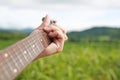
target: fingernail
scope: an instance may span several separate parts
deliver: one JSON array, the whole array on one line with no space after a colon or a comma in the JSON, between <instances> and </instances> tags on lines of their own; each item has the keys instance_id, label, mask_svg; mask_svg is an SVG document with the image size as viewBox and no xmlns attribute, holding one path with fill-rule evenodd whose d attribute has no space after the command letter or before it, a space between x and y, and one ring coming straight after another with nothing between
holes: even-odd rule
<instances>
[{"instance_id":1,"label":"fingernail","mask_svg":"<svg viewBox=\"0 0 120 80\"><path fill-rule=\"evenodd\" d=\"M51 32L49 33L50 37L53 33Z\"/></svg>"},{"instance_id":2,"label":"fingernail","mask_svg":"<svg viewBox=\"0 0 120 80\"><path fill-rule=\"evenodd\" d=\"M47 28L49 27L44 27L45 30L49 29Z\"/></svg>"}]
</instances>

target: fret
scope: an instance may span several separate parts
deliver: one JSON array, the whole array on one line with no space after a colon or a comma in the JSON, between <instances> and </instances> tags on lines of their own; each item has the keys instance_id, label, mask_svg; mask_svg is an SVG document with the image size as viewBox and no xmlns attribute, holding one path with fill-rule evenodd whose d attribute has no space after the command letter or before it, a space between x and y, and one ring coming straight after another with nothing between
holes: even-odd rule
<instances>
[{"instance_id":1,"label":"fret","mask_svg":"<svg viewBox=\"0 0 120 80\"><path fill-rule=\"evenodd\" d=\"M36 44L36 48L37 54L41 54L39 53L43 51L43 46L42 48L41 43L37 38L36 40L38 41L34 44Z\"/></svg>"},{"instance_id":2,"label":"fret","mask_svg":"<svg viewBox=\"0 0 120 80\"><path fill-rule=\"evenodd\" d=\"M6 77L10 77L12 75L10 70L11 66L10 67L8 62L11 61L10 58L11 57L6 57L4 56L4 63L1 64L4 65L3 70L3 72L8 76ZM3 54L5 55L6 54L9 56L11 56L6 52L8 51L4 51Z\"/></svg>"},{"instance_id":3,"label":"fret","mask_svg":"<svg viewBox=\"0 0 120 80\"><path fill-rule=\"evenodd\" d=\"M14 72L14 70L18 70L17 69L13 61L9 61L8 64L8 69L6 69L10 71L8 71L10 75L10 78L14 78L17 74L18 73ZM6 65L5 67L7 68Z\"/></svg>"},{"instance_id":4,"label":"fret","mask_svg":"<svg viewBox=\"0 0 120 80\"><path fill-rule=\"evenodd\" d=\"M35 30L35 31L31 33L32 34L19 42L16 43L16 44L9 47L3 51L1 52L0 50L0 80L13 80L26 66L40 54L48 45L50 43L45 32L41 30Z\"/></svg>"},{"instance_id":5,"label":"fret","mask_svg":"<svg viewBox=\"0 0 120 80\"><path fill-rule=\"evenodd\" d=\"M18 56L21 63L22 63L22 67L25 68L28 63L24 57L23 54L21 54L20 50L19 53L21 55ZM21 70L22 70L22 69L21 68Z\"/></svg>"},{"instance_id":6,"label":"fret","mask_svg":"<svg viewBox=\"0 0 120 80\"><path fill-rule=\"evenodd\" d=\"M30 40L27 41L29 45L28 44L28 48L29 46L28 51L30 51L31 59L34 60L32 59L36 56L36 52L34 51L35 45L32 39L32 35L31 37L30 35L28 39ZM30 46L32 47L29 47Z\"/></svg>"},{"instance_id":7,"label":"fret","mask_svg":"<svg viewBox=\"0 0 120 80\"><path fill-rule=\"evenodd\" d=\"M19 57L20 55L21 54L16 52L19 51L17 45L15 45L16 49L13 48L13 52L15 56L14 61L15 59L15 64L16 64L19 71L23 68L24 64L23 66L23 63L21 63L21 59Z\"/></svg>"},{"instance_id":8,"label":"fret","mask_svg":"<svg viewBox=\"0 0 120 80\"><path fill-rule=\"evenodd\" d=\"M36 58L40 53L41 52L42 52L44 48L42 44L42 40L43 41L41 37L39 29L38 31L37 29L36 34L32 35L35 36L31 39L35 39L33 41L35 45L36 46L34 50L36 51L37 51L37 55ZM37 50L35 50L35 49L36 49Z\"/></svg>"},{"instance_id":9,"label":"fret","mask_svg":"<svg viewBox=\"0 0 120 80\"><path fill-rule=\"evenodd\" d=\"M3 74L5 75L1 77L11 78L10 77L14 75L10 72L12 72L11 65L10 67L9 63L7 63L9 61L11 61L7 59L6 63L4 62L2 65L5 65L1 67L2 71L2 75Z\"/></svg>"},{"instance_id":10,"label":"fret","mask_svg":"<svg viewBox=\"0 0 120 80\"><path fill-rule=\"evenodd\" d=\"M24 63L23 63L21 58L20 57L21 55L18 48L18 45L15 45L16 49L17 50L13 49L14 51L15 56L16 54L17 59L17 63L19 66L19 68L23 68L24 67Z\"/></svg>"},{"instance_id":11,"label":"fret","mask_svg":"<svg viewBox=\"0 0 120 80\"><path fill-rule=\"evenodd\" d=\"M4 62L8 56L9 55L5 53L1 53L0 56L0 64L4 63ZM6 57L6 55L7 55L7 56Z\"/></svg>"},{"instance_id":12,"label":"fret","mask_svg":"<svg viewBox=\"0 0 120 80\"><path fill-rule=\"evenodd\" d=\"M13 48L15 47L12 48L11 46L11 50L10 48L11 52L7 52L10 56L10 61L8 62L11 62L10 67L11 67L13 72L15 72L13 71L17 69L18 72L19 68L19 67L16 60L17 59L14 53ZM13 67L14 67L14 68L13 69Z\"/></svg>"},{"instance_id":13,"label":"fret","mask_svg":"<svg viewBox=\"0 0 120 80\"><path fill-rule=\"evenodd\" d=\"M13 77L16 76L18 73L19 72L19 67L16 60L17 59L16 56L14 55L14 53L12 49L13 47L9 48L8 50L5 51L8 53L9 56L9 58L8 58L6 63L7 63L7 66L10 67L8 68L9 69L9 71L8 70L9 74L11 74L10 76ZM9 49L11 49L9 50ZM9 52L10 51L10 52ZM6 66L5 67L6 67Z\"/></svg>"},{"instance_id":14,"label":"fret","mask_svg":"<svg viewBox=\"0 0 120 80\"><path fill-rule=\"evenodd\" d=\"M8 72L7 68L4 68L7 66L3 67L0 67L0 74L1 72L0 76L0 80L7 80L10 76ZM5 63L4 65L6 65Z\"/></svg>"},{"instance_id":15,"label":"fret","mask_svg":"<svg viewBox=\"0 0 120 80\"><path fill-rule=\"evenodd\" d=\"M37 34L38 39L37 37L38 41L39 43L40 41L41 46L39 46L43 48L41 49L44 49L44 45L42 35L43 37L42 32L43 31L38 31L38 36ZM41 33L41 34L40 35L40 33Z\"/></svg>"},{"instance_id":16,"label":"fret","mask_svg":"<svg viewBox=\"0 0 120 80\"><path fill-rule=\"evenodd\" d=\"M6 74L7 74L7 78L14 77L14 73L13 75L12 70L13 70L11 65L10 64L11 61L9 61L9 63L4 64L4 69L3 69Z\"/></svg>"},{"instance_id":17,"label":"fret","mask_svg":"<svg viewBox=\"0 0 120 80\"><path fill-rule=\"evenodd\" d=\"M21 58L25 60L24 64L25 62L27 65L29 61L25 55L24 53L23 55L23 51L21 47L23 46L18 46L20 53L23 58ZM22 44L21 43L21 45L22 45Z\"/></svg>"},{"instance_id":18,"label":"fret","mask_svg":"<svg viewBox=\"0 0 120 80\"><path fill-rule=\"evenodd\" d=\"M17 49L16 54L20 62L22 68L26 67L25 66L25 63L23 62L26 62L25 58L23 56L20 51L18 46L20 45L18 43L16 46L18 50Z\"/></svg>"},{"instance_id":19,"label":"fret","mask_svg":"<svg viewBox=\"0 0 120 80\"><path fill-rule=\"evenodd\" d=\"M2 61L0 61L0 76L1 74L4 75L0 77L3 79L6 79L10 77L8 63L7 65L8 57L3 56L7 54L4 50L4 52L2 52L0 56ZM3 66L4 64L5 66L5 67ZM8 68L5 68L6 66ZM8 69L8 70L7 71L7 69ZM7 78L4 78L5 77Z\"/></svg>"},{"instance_id":20,"label":"fret","mask_svg":"<svg viewBox=\"0 0 120 80\"><path fill-rule=\"evenodd\" d=\"M31 37L32 43L33 44L35 45L31 47L34 49L32 49L35 55L35 57L39 54L38 51L37 45L39 44L35 44L39 41L36 41L37 38L35 34L32 35L35 37ZM36 34L37 34L37 33L36 32Z\"/></svg>"},{"instance_id":21,"label":"fret","mask_svg":"<svg viewBox=\"0 0 120 80\"><path fill-rule=\"evenodd\" d=\"M43 41L40 35L40 33L39 33L35 36L37 37L36 40L37 43L35 44L38 44L37 47L39 51L38 53L42 52L44 48L42 44L42 40ZM41 48L41 49L40 50L40 48Z\"/></svg>"},{"instance_id":22,"label":"fret","mask_svg":"<svg viewBox=\"0 0 120 80\"><path fill-rule=\"evenodd\" d=\"M28 49L30 48L26 46L30 44L27 43L26 45L26 41L23 45L23 47L24 45L23 54L28 60L29 62L31 60L32 56L29 51Z\"/></svg>"}]
</instances>

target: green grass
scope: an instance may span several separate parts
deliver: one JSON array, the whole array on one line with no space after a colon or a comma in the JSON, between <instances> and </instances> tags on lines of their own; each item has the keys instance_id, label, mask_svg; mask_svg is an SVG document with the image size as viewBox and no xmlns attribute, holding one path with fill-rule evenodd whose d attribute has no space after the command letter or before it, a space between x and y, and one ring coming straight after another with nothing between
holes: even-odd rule
<instances>
[{"instance_id":1,"label":"green grass","mask_svg":"<svg viewBox=\"0 0 120 80\"><path fill-rule=\"evenodd\" d=\"M11 45L19 40L20 39L9 39L7 40L0 40L0 48L1 50L9 46L10 45Z\"/></svg>"},{"instance_id":2,"label":"green grass","mask_svg":"<svg viewBox=\"0 0 120 80\"><path fill-rule=\"evenodd\" d=\"M66 42L65 45L64 49L62 53L51 56L37 60L30 64L16 79L17 80L119 80L120 78L120 43L111 42L113 43L107 42L90 42L92 43L86 42L81 42L76 43ZM17 41L17 40L4 41L0 40L0 49L4 49L2 48L5 47Z\"/></svg>"}]
</instances>

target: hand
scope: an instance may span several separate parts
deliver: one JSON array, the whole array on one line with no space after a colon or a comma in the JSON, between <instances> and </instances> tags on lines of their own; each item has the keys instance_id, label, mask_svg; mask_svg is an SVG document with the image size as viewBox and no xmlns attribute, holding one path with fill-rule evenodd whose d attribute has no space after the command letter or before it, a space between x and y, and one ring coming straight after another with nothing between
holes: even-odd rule
<instances>
[{"instance_id":1,"label":"hand","mask_svg":"<svg viewBox=\"0 0 120 80\"><path fill-rule=\"evenodd\" d=\"M46 16L43 22L37 29L40 29L38 30L42 29L47 33L49 37L53 39L53 41L40 55L36 58L39 58L51 55L62 51L64 46L64 43L67 39L66 31L62 28L56 24L51 24L50 26L50 20L49 16Z\"/></svg>"}]
</instances>

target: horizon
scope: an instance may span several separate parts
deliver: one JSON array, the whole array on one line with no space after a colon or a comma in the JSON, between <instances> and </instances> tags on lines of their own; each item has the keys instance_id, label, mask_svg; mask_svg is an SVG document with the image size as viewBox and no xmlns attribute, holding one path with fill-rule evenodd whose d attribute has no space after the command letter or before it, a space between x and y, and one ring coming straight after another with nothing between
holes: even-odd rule
<instances>
[{"instance_id":1,"label":"horizon","mask_svg":"<svg viewBox=\"0 0 120 80\"><path fill-rule=\"evenodd\" d=\"M115 26L117 27L113 26L115 27L111 26L94 26L87 29L81 30L73 30L67 31L68 33L71 32L80 32L93 29L94 28L99 28L97 29L102 28L109 28L116 29L120 29L120 27ZM13 31L11 30L15 31L13 30L18 31L30 30L34 30L34 28L31 28L28 27L20 29L15 28L17 29L13 28L5 28L7 29L3 28L0 28L0 30L9 30Z\"/></svg>"},{"instance_id":2,"label":"horizon","mask_svg":"<svg viewBox=\"0 0 120 80\"><path fill-rule=\"evenodd\" d=\"M115 26L120 28L120 1L118 0L79 0L64 0L66 1L60 0L55 0L51 1L47 0L19 0L0 0L0 28L9 29L14 29L35 28L41 24L42 23L41 19L47 14L50 15L51 19L56 19L58 24L62 26L68 31L76 31L80 30L81 31L92 28L92 27L97 26Z\"/></svg>"}]
</instances>

